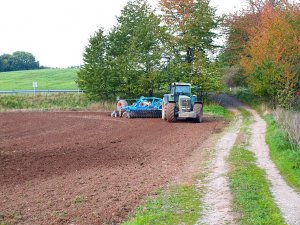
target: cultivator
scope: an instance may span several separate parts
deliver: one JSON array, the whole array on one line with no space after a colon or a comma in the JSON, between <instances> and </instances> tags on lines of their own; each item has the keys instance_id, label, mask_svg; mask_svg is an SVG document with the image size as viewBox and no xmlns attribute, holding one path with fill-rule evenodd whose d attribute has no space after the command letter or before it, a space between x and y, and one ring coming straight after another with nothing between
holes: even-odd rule
<instances>
[{"instance_id":1,"label":"cultivator","mask_svg":"<svg viewBox=\"0 0 300 225\"><path fill-rule=\"evenodd\" d=\"M139 99L135 99L119 100L117 104L117 110L113 111L111 115L112 117L116 117L139 118L161 118L162 114L162 98L148 97L141 96ZM133 101L133 105L128 105L129 101Z\"/></svg>"}]
</instances>

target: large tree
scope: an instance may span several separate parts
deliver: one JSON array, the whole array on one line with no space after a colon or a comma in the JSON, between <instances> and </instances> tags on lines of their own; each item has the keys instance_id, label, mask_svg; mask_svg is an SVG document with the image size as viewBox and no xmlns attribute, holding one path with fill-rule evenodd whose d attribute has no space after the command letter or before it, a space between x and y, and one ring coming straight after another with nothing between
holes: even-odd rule
<instances>
[{"instance_id":1,"label":"large tree","mask_svg":"<svg viewBox=\"0 0 300 225\"><path fill-rule=\"evenodd\" d=\"M109 99L114 92L113 87L113 76L110 71L106 53L107 49L108 42L106 38L102 29L99 29L94 35L90 37L89 44L86 48L84 54L84 64L78 73L77 83L81 89L85 90L89 97L95 99L101 98L104 99Z\"/></svg>"},{"instance_id":2,"label":"large tree","mask_svg":"<svg viewBox=\"0 0 300 225\"><path fill-rule=\"evenodd\" d=\"M223 56L230 66L237 64L241 66L246 82L252 92L269 100L271 99L274 104L289 107L293 100L296 91L299 90L300 72L299 66L300 52L300 46L299 42L300 32L299 28L300 14L300 8L298 4L293 4L283 0L272 1L264 0L251 0L248 8L230 17L228 21L229 33L228 42Z\"/></svg>"},{"instance_id":3,"label":"large tree","mask_svg":"<svg viewBox=\"0 0 300 225\"><path fill-rule=\"evenodd\" d=\"M27 70L38 69L39 67L39 63L32 54L27 52L21 51L16 51L18 52L14 52L12 55L8 54L4 54L0 56L0 72L13 71L23 70Z\"/></svg>"},{"instance_id":4,"label":"large tree","mask_svg":"<svg viewBox=\"0 0 300 225\"><path fill-rule=\"evenodd\" d=\"M84 56L84 64L78 74L78 82L81 88L85 90L91 97L100 98L111 98L115 96L126 97L135 97L139 95L152 95L156 94L162 90L167 92L167 87L171 82L180 81L192 82L198 84L201 79L195 79L195 77L209 75L213 76L217 73L206 72L214 68L209 65L208 52L214 48L213 39L216 35L212 30L218 26L218 19L215 14L215 9L210 6L208 0L188 1L174 1L177 3L170 6L169 11L165 8L165 12L161 17L156 15L147 2L143 0L133 0L128 2L117 19L117 23L110 32L105 36L102 30L90 39L90 43L86 49ZM210 68L201 73L199 66L206 66ZM168 16L174 16L175 14L175 21L169 21ZM179 12L172 15L174 7ZM160 18L164 17L164 23ZM165 7L169 7L167 3Z\"/></svg>"},{"instance_id":5,"label":"large tree","mask_svg":"<svg viewBox=\"0 0 300 225\"><path fill-rule=\"evenodd\" d=\"M39 62L37 61L36 60L33 54L31 53L26 52L22 51L17 51L12 54L13 62L13 66L15 70L25 70L38 69L39 67Z\"/></svg>"},{"instance_id":6,"label":"large tree","mask_svg":"<svg viewBox=\"0 0 300 225\"><path fill-rule=\"evenodd\" d=\"M158 90L162 79L161 66L161 60L163 52L162 47L166 29L160 26L161 22L159 17L155 15L149 4L145 1L134 0L128 3L122 11L121 15L117 18L118 22L116 26L105 36L101 30L101 35L96 35L91 38L89 46L86 49L84 56L84 66L80 69L78 82L81 87L93 95L100 97L112 98L110 96L132 97L142 94L151 95ZM103 95L90 87L93 81L96 89L102 87L102 91L107 90L107 94ZM94 52L96 52L100 55L96 58ZM105 81L109 82L104 85ZM93 77L97 77L96 81ZM103 89L104 86L107 88Z\"/></svg>"},{"instance_id":7,"label":"large tree","mask_svg":"<svg viewBox=\"0 0 300 225\"><path fill-rule=\"evenodd\" d=\"M216 15L216 9L210 5L210 0L185 0L181 1L175 0L161 0L160 5L163 12L164 23L167 25L170 36L167 45L166 57L168 62L167 69L170 75L169 77L170 81L184 81L193 83L199 85L199 81L204 79L197 79L204 74L200 72L201 68L196 67L202 67L203 71L206 70L206 66L210 67L210 63L208 57L216 48L214 40L217 36L216 32L221 20ZM215 72L210 74L214 76Z\"/></svg>"}]
</instances>

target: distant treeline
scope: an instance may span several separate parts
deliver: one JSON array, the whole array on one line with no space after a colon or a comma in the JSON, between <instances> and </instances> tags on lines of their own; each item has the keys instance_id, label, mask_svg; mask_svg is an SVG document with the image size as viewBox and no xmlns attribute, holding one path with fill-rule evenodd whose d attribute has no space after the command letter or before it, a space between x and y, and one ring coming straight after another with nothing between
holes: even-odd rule
<instances>
[{"instance_id":1,"label":"distant treeline","mask_svg":"<svg viewBox=\"0 0 300 225\"><path fill-rule=\"evenodd\" d=\"M21 51L16 51L18 52L14 52L11 56L10 54L6 54L0 55L0 72L16 71L23 70L29 70L40 69L40 66L38 60L37 62L33 54L27 52Z\"/></svg>"}]
</instances>

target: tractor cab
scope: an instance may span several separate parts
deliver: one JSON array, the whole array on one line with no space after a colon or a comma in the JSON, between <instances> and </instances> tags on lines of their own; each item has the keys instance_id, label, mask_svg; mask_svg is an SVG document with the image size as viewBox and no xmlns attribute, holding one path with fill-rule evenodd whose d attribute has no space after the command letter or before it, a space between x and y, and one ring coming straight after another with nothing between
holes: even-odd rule
<instances>
[{"instance_id":1,"label":"tractor cab","mask_svg":"<svg viewBox=\"0 0 300 225\"><path fill-rule=\"evenodd\" d=\"M174 96L186 95L184 96L191 96L191 85L188 83L172 83L171 88L170 86L171 92Z\"/></svg>"}]
</instances>

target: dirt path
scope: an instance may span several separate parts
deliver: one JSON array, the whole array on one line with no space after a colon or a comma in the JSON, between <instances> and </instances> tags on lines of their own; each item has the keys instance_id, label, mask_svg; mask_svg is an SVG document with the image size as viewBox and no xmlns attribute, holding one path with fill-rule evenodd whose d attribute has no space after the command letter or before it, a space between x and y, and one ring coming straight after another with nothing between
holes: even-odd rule
<instances>
[{"instance_id":1,"label":"dirt path","mask_svg":"<svg viewBox=\"0 0 300 225\"><path fill-rule=\"evenodd\" d=\"M237 109L237 108L241 106L241 103L231 98L226 95L221 95L223 96L218 96L218 101L224 106L235 113L236 117L233 123L226 132L221 138L216 145L214 154L212 156L209 163L206 166L208 174L204 180L199 181L199 187L205 191L204 196L202 200L203 205L202 209L203 209L202 216L197 222L197 224L207 224L212 225L231 224L235 224L234 220L235 216L232 210L231 206L232 198L229 186L228 174L229 170L228 168L227 159L233 146L236 141L241 125L242 120Z\"/></svg>"},{"instance_id":2,"label":"dirt path","mask_svg":"<svg viewBox=\"0 0 300 225\"><path fill-rule=\"evenodd\" d=\"M250 150L255 154L257 161L257 165L261 168L266 171L267 178L271 184L271 190L273 197L281 212L284 218L286 223L290 225L300 225L300 194L293 190L284 180L273 162L270 158L269 153L269 148L265 141L266 128L267 126L265 121L259 116L255 110L253 110L235 99L230 97L226 95L218 96L218 101L226 107L233 109L239 107L241 107L249 111L252 115L254 119L253 123L251 127L251 131Z\"/></svg>"},{"instance_id":3,"label":"dirt path","mask_svg":"<svg viewBox=\"0 0 300 225\"><path fill-rule=\"evenodd\" d=\"M267 178L271 184L271 190L274 199L282 213L283 216L287 224L294 225L300 225L300 194L296 192L289 186L287 184L281 176L278 170L270 158L268 146L265 141L266 126L266 122L258 115L256 111L248 109L251 113L254 119L251 129L252 136L251 140L251 144L250 149L255 153L257 160L257 165L266 171Z\"/></svg>"},{"instance_id":4,"label":"dirt path","mask_svg":"<svg viewBox=\"0 0 300 225\"><path fill-rule=\"evenodd\" d=\"M205 190L205 194L202 200L203 204L203 217L201 217L197 223L198 224L220 225L221 224L234 224L234 219L235 217L231 210L231 204L232 198L229 186L229 183L227 175L228 171L228 166L226 161L233 146L237 138L241 125L241 120L240 116L237 116L236 119L230 128L217 143L214 155L213 156L207 166L208 171L208 176L198 184L200 188Z\"/></svg>"}]
</instances>

